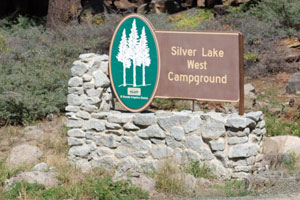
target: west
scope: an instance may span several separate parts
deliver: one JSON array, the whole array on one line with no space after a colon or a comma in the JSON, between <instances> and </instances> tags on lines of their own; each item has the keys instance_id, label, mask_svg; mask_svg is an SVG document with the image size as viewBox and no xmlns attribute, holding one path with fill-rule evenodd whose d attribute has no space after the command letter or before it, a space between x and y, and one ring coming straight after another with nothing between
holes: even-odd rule
<instances>
[{"instance_id":1,"label":"west","mask_svg":"<svg viewBox=\"0 0 300 200\"><path fill-rule=\"evenodd\" d=\"M205 61L201 62L197 62L194 60L187 60L188 69L196 69L203 70L207 70L207 62Z\"/></svg>"}]
</instances>

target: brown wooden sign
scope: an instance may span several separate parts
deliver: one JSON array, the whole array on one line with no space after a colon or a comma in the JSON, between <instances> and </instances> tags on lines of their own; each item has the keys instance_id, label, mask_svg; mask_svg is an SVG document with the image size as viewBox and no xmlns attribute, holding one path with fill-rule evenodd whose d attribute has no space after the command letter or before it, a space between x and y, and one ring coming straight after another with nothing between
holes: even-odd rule
<instances>
[{"instance_id":1,"label":"brown wooden sign","mask_svg":"<svg viewBox=\"0 0 300 200\"><path fill-rule=\"evenodd\" d=\"M185 99L210 101L229 102L240 102L240 115L244 112L243 64L243 38L242 34L238 33L199 32L175 31L162 31L155 31L160 50L161 64L161 68L159 84L156 94L156 98Z\"/></svg>"}]
</instances>

